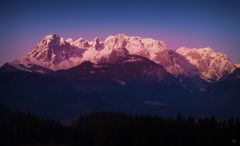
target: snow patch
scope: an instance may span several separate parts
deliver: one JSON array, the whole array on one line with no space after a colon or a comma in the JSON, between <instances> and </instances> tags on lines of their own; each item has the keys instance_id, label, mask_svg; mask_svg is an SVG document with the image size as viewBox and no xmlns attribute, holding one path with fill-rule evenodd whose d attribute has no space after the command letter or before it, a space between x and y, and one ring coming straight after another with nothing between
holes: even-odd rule
<instances>
[{"instance_id":1,"label":"snow patch","mask_svg":"<svg viewBox=\"0 0 240 146\"><path fill-rule=\"evenodd\" d=\"M114 79L114 81L115 81L121 85L126 85L126 82L122 80L118 79Z\"/></svg>"},{"instance_id":2,"label":"snow patch","mask_svg":"<svg viewBox=\"0 0 240 146\"><path fill-rule=\"evenodd\" d=\"M228 57L228 56L222 53L218 52L214 52L213 49L208 47L204 48L195 48L191 49L184 47L178 48L176 52L182 55L192 64L196 66L201 74L201 77L206 80L213 81L219 80L220 79L227 74L228 74L234 71L236 67L235 66Z\"/></svg>"}]
</instances>

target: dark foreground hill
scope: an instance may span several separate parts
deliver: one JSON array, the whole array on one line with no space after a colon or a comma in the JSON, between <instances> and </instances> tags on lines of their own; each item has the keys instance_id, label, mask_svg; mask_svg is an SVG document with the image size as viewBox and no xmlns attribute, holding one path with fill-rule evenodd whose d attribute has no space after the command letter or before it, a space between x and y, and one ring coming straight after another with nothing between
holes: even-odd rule
<instances>
[{"instance_id":1,"label":"dark foreground hill","mask_svg":"<svg viewBox=\"0 0 240 146\"><path fill-rule=\"evenodd\" d=\"M95 65L90 62L85 62L78 66L67 70L61 70L44 74L24 71L6 67L0 69L0 103L11 108L15 108L24 111L32 112L37 115L63 120L70 120L81 114L85 114L95 112L121 112L133 114L148 114L162 116L169 116L174 115L179 112L185 115L190 115L196 117L213 115L220 119L232 117L240 115L240 99L239 101L240 89L239 71L238 69L221 80L205 86L206 91L198 91L194 90L193 86L200 87L197 83L203 85L202 81L196 78L185 79L181 77L180 82L168 73L159 65L140 56L135 56L127 56L121 59L116 63L111 65L105 64ZM129 62L135 59L138 61ZM142 70L148 70L143 73Z\"/></svg>"},{"instance_id":2,"label":"dark foreground hill","mask_svg":"<svg viewBox=\"0 0 240 146\"><path fill-rule=\"evenodd\" d=\"M30 113L25 113L17 111L12 111L1 106L0 111L0 130L1 138L0 145L22 145L26 146L35 145L39 145L58 146L62 145L67 146L71 145L90 146L136 146L143 145L150 146L154 145L173 146L224 146L239 145L240 137L240 119L238 118L222 121L218 121L213 117L208 117L196 119L189 117L183 117L179 114L174 118L165 118L142 115L131 115L119 113L94 113L82 116L72 122L72 124L64 125L56 121L37 117Z\"/></svg>"}]
</instances>

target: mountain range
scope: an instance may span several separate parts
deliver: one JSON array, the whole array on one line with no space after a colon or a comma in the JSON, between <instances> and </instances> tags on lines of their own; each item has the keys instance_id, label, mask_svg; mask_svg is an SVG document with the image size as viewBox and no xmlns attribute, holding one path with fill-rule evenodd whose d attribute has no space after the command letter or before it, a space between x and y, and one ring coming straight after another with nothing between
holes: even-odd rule
<instances>
[{"instance_id":1,"label":"mountain range","mask_svg":"<svg viewBox=\"0 0 240 146\"><path fill-rule=\"evenodd\" d=\"M42 115L55 117L61 119L72 118L78 114L99 111L113 111L133 113L141 113L163 115L171 115L177 112L190 115L199 116L209 114L215 115L219 117L234 116L240 116L239 100L240 92L240 70L239 65L233 63L227 55L220 52L216 52L212 49L208 47L204 48L191 48L182 47L176 50L170 50L163 41L135 36L129 36L122 34L107 37L104 42L100 42L96 37L92 42L81 38L76 40L70 39L65 39L56 34L52 34L44 37L31 51L21 58L5 64L0 68L1 103L8 106L34 112Z\"/></svg>"}]
</instances>

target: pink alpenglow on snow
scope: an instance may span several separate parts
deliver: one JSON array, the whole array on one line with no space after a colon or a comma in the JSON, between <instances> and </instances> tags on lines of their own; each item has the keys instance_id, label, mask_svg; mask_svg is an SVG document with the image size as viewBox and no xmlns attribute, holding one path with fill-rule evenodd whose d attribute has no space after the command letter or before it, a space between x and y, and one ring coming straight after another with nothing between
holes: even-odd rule
<instances>
[{"instance_id":1,"label":"pink alpenglow on snow","mask_svg":"<svg viewBox=\"0 0 240 146\"><path fill-rule=\"evenodd\" d=\"M89 61L95 64L104 63L108 63L112 64L125 55L138 55L146 58L164 67L166 71L176 77L181 76L200 76L201 78L209 81L214 80L219 80L227 74L232 72L238 65L234 65L229 57L223 53L217 52L210 48L196 48L190 49L183 46L175 51L168 48L165 42L151 38L147 38L136 36L128 36L124 34L111 35L102 42L97 38L91 41L81 38L75 40L71 38L65 39L56 34L46 35L26 56L10 63L13 64L21 64L27 70L29 65L35 64L54 71L62 69L68 69L79 65L85 61Z\"/></svg>"}]
</instances>

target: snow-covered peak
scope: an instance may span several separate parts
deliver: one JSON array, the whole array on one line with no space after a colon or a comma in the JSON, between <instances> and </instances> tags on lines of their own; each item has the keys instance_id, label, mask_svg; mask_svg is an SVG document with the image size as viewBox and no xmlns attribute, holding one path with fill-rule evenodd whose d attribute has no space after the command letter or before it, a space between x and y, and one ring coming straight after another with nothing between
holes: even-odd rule
<instances>
[{"instance_id":1,"label":"snow-covered peak","mask_svg":"<svg viewBox=\"0 0 240 146\"><path fill-rule=\"evenodd\" d=\"M104 44L106 48L106 49L110 50L122 48L125 48L127 44L127 36L123 34L119 34L115 36L111 36L107 38L104 42Z\"/></svg>"},{"instance_id":2,"label":"snow-covered peak","mask_svg":"<svg viewBox=\"0 0 240 146\"><path fill-rule=\"evenodd\" d=\"M71 45L74 45L74 40L71 38L67 38L69 39L64 40Z\"/></svg>"},{"instance_id":3,"label":"snow-covered peak","mask_svg":"<svg viewBox=\"0 0 240 146\"><path fill-rule=\"evenodd\" d=\"M154 55L154 53L161 51L167 48L166 44L164 42L150 38L144 38L136 36L128 36L123 34L119 34L117 35L108 37L105 41L105 46L108 48L112 48L116 49L121 48L126 48L130 53L135 54L141 55L144 53L150 55Z\"/></svg>"},{"instance_id":4,"label":"snow-covered peak","mask_svg":"<svg viewBox=\"0 0 240 146\"><path fill-rule=\"evenodd\" d=\"M64 44L65 43L64 38L60 37L59 35L54 33L55 34L51 34L44 37L41 43L44 43L48 45L51 44L58 44L56 43Z\"/></svg>"},{"instance_id":5,"label":"snow-covered peak","mask_svg":"<svg viewBox=\"0 0 240 146\"><path fill-rule=\"evenodd\" d=\"M113 35L106 38L102 47L102 49L96 49L95 45L94 45L87 50L83 55L83 60L88 61L90 61L96 63L102 62L107 63L113 63L117 60L123 56L128 55L138 55L144 57L157 63L163 66L167 71L175 76L182 75L186 76L193 75L197 75L199 74L196 67L188 62L185 58L181 56L177 53L167 48L167 45L162 41L156 40L152 38L144 38L137 36L128 36L124 34L116 34L118 35Z\"/></svg>"},{"instance_id":6,"label":"snow-covered peak","mask_svg":"<svg viewBox=\"0 0 240 146\"><path fill-rule=\"evenodd\" d=\"M84 48L85 49L89 47L90 47L90 42L84 39L84 38L80 38L78 39L75 41L74 41L73 45L79 48Z\"/></svg>"},{"instance_id":7,"label":"snow-covered peak","mask_svg":"<svg viewBox=\"0 0 240 146\"><path fill-rule=\"evenodd\" d=\"M145 38L137 36L129 36L124 34L120 34L109 36L102 43L98 38L94 38L91 42L82 38L75 40L69 38L65 40L57 34L51 34L44 37L26 56L21 59L19 59L17 63L24 65L28 68L28 64L35 64L51 70L67 69L78 65L85 61L89 61L96 64L101 63L108 63L110 64L127 55L136 55L144 57L158 64L162 65L167 72L175 76L197 76L201 75L204 79L216 80L233 71L236 67L226 55L219 52L214 52L210 47L202 48L193 48L193 49L182 47L175 51L168 49L166 44L162 41L151 38ZM131 57L128 61L135 61L137 60Z\"/></svg>"},{"instance_id":8,"label":"snow-covered peak","mask_svg":"<svg viewBox=\"0 0 240 146\"><path fill-rule=\"evenodd\" d=\"M227 74L231 73L235 68L235 66L228 57L228 56L222 53L218 52L214 52L213 49L209 48L210 47L202 48L194 48L192 49L184 47L180 47L182 48L177 49L177 53L178 53L186 57L187 60L192 64L196 66L199 70L203 78L210 80L218 80L223 77Z\"/></svg>"},{"instance_id":9,"label":"snow-covered peak","mask_svg":"<svg viewBox=\"0 0 240 146\"><path fill-rule=\"evenodd\" d=\"M104 58L104 60L108 60L110 58L111 54L116 54L123 55L127 53L142 56L152 60L156 57L156 54L162 51L167 49L167 47L165 43L161 41L155 40L151 38L144 38L136 36L128 36L124 34L116 34L118 35L113 35L106 38L103 44L98 47L94 44L98 44L95 39L92 49L88 49L83 55L83 59L86 60L97 62L103 60L102 58Z\"/></svg>"},{"instance_id":10,"label":"snow-covered peak","mask_svg":"<svg viewBox=\"0 0 240 146\"><path fill-rule=\"evenodd\" d=\"M44 37L42 41L35 46L25 57L21 59L21 62L27 62L23 64L34 64L39 65L48 69L54 70L71 68L72 67L81 63L82 54L85 50L70 44L74 41L72 39L68 39L68 41L65 41L64 38L63 38L56 34L52 34Z\"/></svg>"},{"instance_id":11,"label":"snow-covered peak","mask_svg":"<svg viewBox=\"0 0 240 146\"><path fill-rule=\"evenodd\" d=\"M58 34L54 33L55 34L50 34L45 36L44 39L44 40L48 40L59 39L60 37Z\"/></svg>"},{"instance_id":12,"label":"snow-covered peak","mask_svg":"<svg viewBox=\"0 0 240 146\"><path fill-rule=\"evenodd\" d=\"M180 74L187 75L193 73L192 68L180 57L177 57L177 54L173 51L167 48L167 46L164 42L150 38L144 38L137 36L128 36L124 34L119 34L110 36L105 39L106 40L101 43L97 37L92 41L85 40L84 38L80 38L76 40L69 38L66 40L55 33L44 37L42 41L35 47L33 49L23 60L29 63L33 64L37 64L49 69L54 70L65 69L73 67L80 64L84 61L89 61L95 63L113 63L123 56L130 55L138 55L144 57L157 63L161 65L170 73L176 76Z\"/></svg>"}]
</instances>

